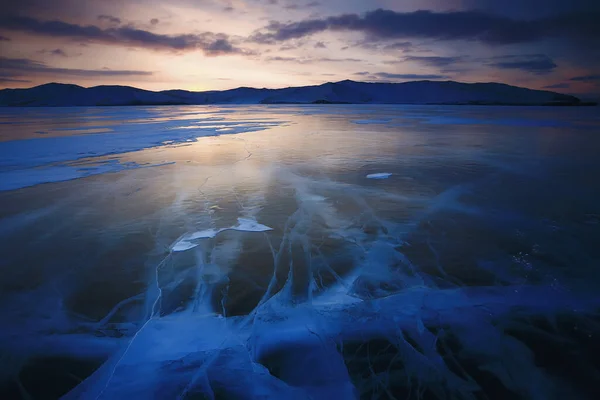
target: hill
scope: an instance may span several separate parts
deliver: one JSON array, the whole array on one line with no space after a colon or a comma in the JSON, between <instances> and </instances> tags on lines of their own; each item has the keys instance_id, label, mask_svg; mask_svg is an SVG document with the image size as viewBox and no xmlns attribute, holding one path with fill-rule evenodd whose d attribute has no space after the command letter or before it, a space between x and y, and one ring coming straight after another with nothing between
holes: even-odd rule
<instances>
[{"instance_id":1,"label":"hill","mask_svg":"<svg viewBox=\"0 0 600 400\"><path fill-rule=\"evenodd\" d=\"M36 107L49 106L116 106L139 105L194 105L217 104L316 104L339 103L364 104L435 104L476 105L585 105L577 97L549 91L536 90L497 83L463 83L451 81L417 81L401 83L371 83L346 80L338 82L313 86L293 87L278 89L260 89L244 87L221 91L194 92L182 90L171 90L156 92L125 86L99 86L87 88L69 84L51 83L27 89L8 89L0 90L0 106Z\"/></svg>"}]
</instances>

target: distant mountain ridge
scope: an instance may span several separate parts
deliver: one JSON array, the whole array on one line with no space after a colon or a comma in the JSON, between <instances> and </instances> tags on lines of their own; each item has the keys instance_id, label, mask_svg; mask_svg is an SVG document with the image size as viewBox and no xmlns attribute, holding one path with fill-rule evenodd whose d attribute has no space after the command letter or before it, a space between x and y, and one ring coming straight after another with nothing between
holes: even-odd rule
<instances>
[{"instance_id":1,"label":"distant mountain ridge","mask_svg":"<svg viewBox=\"0 0 600 400\"><path fill-rule=\"evenodd\" d=\"M9 107L77 106L175 105L242 104L318 104L337 103L360 104L442 104L465 105L587 105L576 97L549 91L528 89L499 83L463 83L452 81L416 81L400 83L371 83L346 80L313 86L293 87L274 89L241 87L231 90L195 92L180 90L169 90L156 92L125 86L99 86L87 88L71 84L51 83L27 89L8 89L0 90L0 106Z\"/></svg>"}]
</instances>

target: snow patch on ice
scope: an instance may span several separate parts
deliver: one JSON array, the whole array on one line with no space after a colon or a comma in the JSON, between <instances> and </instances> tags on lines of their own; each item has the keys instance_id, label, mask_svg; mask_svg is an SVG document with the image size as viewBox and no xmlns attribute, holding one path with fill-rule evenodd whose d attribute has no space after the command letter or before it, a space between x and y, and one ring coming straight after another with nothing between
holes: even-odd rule
<instances>
[{"instance_id":1,"label":"snow patch on ice","mask_svg":"<svg viewBox=\"0 0 600 400\"><path fill-rule=\"evenodd\" d=\"M62 182L86 177L94 175L119 172L127 170L152 167L156 167L174 164L174 162L170 162L154 164L141 164L134 162L129 162L123 163L119 160L112 160L108 162L101 161L86 167L81 167L77 165L69 163L32 168L9 170L0 172L0 191L5 191L14 190L46 183Z\"/></svg>"},{"instance_id":2,"label":"snow patch on ice","mask_svg":"<svg viewBox=\"0 0 600 400\"><path fill-rule=\"evenodd\" d=\"M199 240L217 237L216 236L220 233L228 230L232 230L244 232L264 232L272 230L272 228L265 225L261 224L254 220L247 218L238 218L238 224L233 226L220 229L210 229L189 233L184 235L173 244L169 249L173 252L179 252L188 250L196 247L200 244Z\"/></svg>"},{"instance_id":3,"label":"snow patch on ice","mask_svg":"<svg viewBox=\"0 0 600 400\"><path fill-rule=\"evenodd\" d=\"M369 174L365 177L368 179L385 179L389 178L392 174L393 173L372 173L374 174Z\"/></svg>"}]
</instances>

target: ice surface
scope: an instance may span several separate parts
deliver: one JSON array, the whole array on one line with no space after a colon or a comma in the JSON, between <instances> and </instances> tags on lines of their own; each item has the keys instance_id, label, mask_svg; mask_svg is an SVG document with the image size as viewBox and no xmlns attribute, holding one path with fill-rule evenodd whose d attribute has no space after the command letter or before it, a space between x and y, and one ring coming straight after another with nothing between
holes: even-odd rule
<instances>
[{"instance_id":1,"label":"ice surface","mask_svg":"<svg viewBox=\"0 0 600 400\"><path fill-rule=\"evenodd\" d=\"M207 116L197 112L195 121L189 116L176 114L171 118L151 116L144 121L132 120L127 123L119 123L118 116L108 113L106 117L99 121L90 117L90 124L102 123L106 127L83 130L74 128L56 128L43 137L32 136L27 138L9 136L8 141L0 135L0 190L11 190L43 183L65 181L102 173L113 172L145 166L162 166L172 162L143 165L135 163L127 163L114 160L110 163L93 165L88 171L76 166L75 160L134 152L152 147L195 142L202 137L258 131L281 125L284 121L265 118L252 118L230 121L223 117Z\"/></svg>"},{"instance_id":2,"label":"ice surface","mask_svg":"<svg viewBox=\"0 0 600 400\"><path fill-rule=\"evenodd\" d=\"M375 173L371 174L368 174L366 177L369 179L385 179L389 178L392 174L393 173Z\"/></svg>"},{"instance_id":3,"label":"ice surface","mask_svg":"<svg viewBox=\"0 0 600 400\"><path fill-rule=\"evenodd\" d=\"M0 398L130 399L144 398L252 399L256 398L373 399L598 398L595 340L600 333L597 267L599 184L585 173L598 168L596 132L580 130L557 133L543 126L520 135L498 124L486 131L474 126L430 123L437 115L473 120L482 119L482 108L420 108L336 106L289 106L222 108L181 111L189 128L222 129L228 117L243 125L258 120L292 120L291 125L251 135L203 138L184 147L178 141L133 154L51 163L15 159L2 165L2 173L31 174L34 185L38 167L78 171L73 181L2 192L0 220L0 319L7 321L0 334ZM495 108L499 119L541 119L548 111ZM105 110L111 120L119 112L127 120L156 116L157 110ZM366 171L399 171L382 186L365 180ZM390 125L376 129L351 122L362 119L390 121ZM65 134L46 127L50 138ZM162 168L139 168L176 161ZM392 172L369 174L388 179ZM43 156L33 145L32 157Z\"/></svg>"}]
</instances>

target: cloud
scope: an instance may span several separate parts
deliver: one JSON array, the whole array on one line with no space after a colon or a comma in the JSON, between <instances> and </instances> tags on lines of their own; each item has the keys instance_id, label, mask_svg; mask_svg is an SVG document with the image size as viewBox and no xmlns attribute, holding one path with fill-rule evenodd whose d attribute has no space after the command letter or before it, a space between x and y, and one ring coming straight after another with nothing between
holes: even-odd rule
<instances>
[{"instance_id":1,"label":"cloud","mask_svg":"<svg viewBox=\"0 0 600 400\"><path fill-rule=\"evenodd\" d=\"M365 60L354 58L317 58L316 61L321 62L362 62Z\"/></svg>"},{"instance_id":2,"label":"cloud","mask_svg":"<svg viewBox=\"0 0 600 400\"><path fill-rule=\"evenodd\" d=\"M579 76L568 79L571 81L580 82L600 82L600 75L587 75L583 76Z\"/></svg>"},{"instance_id":3,"label":"cloud","mask_svg":"<svg viewBox=\"0 0 600 400\"><path fill-rule=\"evenodd\" d=\"M317 42L314 46L316 48L327 48L327 46L321 41Z\"/></svg>"},{"instance_id":4,"label":"cloud","mask_svg":"<svg viewBox=\"0 0 600 400\"><path fill-rule=\"evenodd\" d=\"M519 20L478 11L434 12L430 11L398 12L380 9L361 14L346 14L324 18L308 19L299 22L283 23L274 21L265 27L263 32L256 32L251 39L260 43L273 43L307 36L324 31L352 31L361 32L373 40L388 40L398 38L418 38L444 40L473 40L492 45L499 45L531 42L550 37L560 37L592 43L600 33L600 25L596 22L600 17L599 13L574 13L529 20Z\"/></svg>"},{"instance_id":5,"label":"cloud","mask_svg":"<svg viewBox=\"0 0 600 400\"><path fill-rule=\"evenodd\" d=\"M0 77L7 79L27 77L34 75L60 75L86 77L129 76L151 76L153 73L149 71L123 70L115 70L105 69L93 70L83 69L61 68L50 67L44 63L29 59L18 59L14 58L0 57Z\"/></svg>"},{"instance_id":6,"label":"cloud","mask_svg":"<svg viewBox=\"0 0 600 400\"><path fill-rule=\"evenodd\" d=\"M18 79L4 77L0 75L0 84L11 83L30 83L31 81L32 80Z\"/></svg>"},{"instance_id":7,"label":"cloud","mask_svg":"<svg viewBox=\"0 0 600 400\"><path fill-rule=\"evenodd\" d=\"M273 56L275 57L268 57L267 56L266 61L274 61L293 62L299 62L300 60L300 59L293 57Z\"/></svg>"},{"instance_id":8,"label":"cloud","mask_svg":"<svg viewBox=\"0 0 600 400\"><path fill-rule=\"evenodd\" d=\"M0 35L0 41L11 41L11 39L7 37L5 37Z\"/></svg>"},{"instance_id":9,"label":"cloud","mask_svg":"<svg viewBox=\"0 0 600 400\"><path fill-rule=\"evenodd\" d=\"M330 58L326 57L316 58L303 58L280 56L275 56L271 57L268 57L264 60L271 62L289 62L301 64L328 63L347 62L363 62L364 60L353 58Z\"/></svg>"},{"instance_id":10,"label":"cloud","mask_svg":"<svg viewBox=\"0 0 600 400\"><path fill-rule=\"evenodd\" d=\"M463 60L463 57L453 57L431 56L407 56L402 59L403 61L414 62L422 64L430 67L441 68L449 66L454 64Z\"/></svg>"},{"instance_id":11,"label":"cloud","mask_svg":"<svg viewBox=\"0 0 600 400\"><path fill-rule=\"evenodd\" d=\"M403 53L407 53L413 51L414 47L413 43L407 41L387 43L378 41L368 40L363 40L350 44L354 47L358 47L369 50L376 51L384 51L386 52L398 50L402 51Z\"/></svg>"},{"instance_id":12,"label":"cloud","mask_svg":"<svg viewBox=\"0 0 600 400\"><path fill-rule=\"evenodd\" d=\"M153 18L150 20L150 24L152 25L156 25L160 22L159 19L155 18Z\"/></svg>"},{"instance_id":13,"label":"cloud","mask_svg":"<svg viewBox=\"0 0 600 400\"><path fill-rule=\"evenodd\" d=\"M407 52L413 48L413 44L410 42L405 42L397 42L386 45L384 47L385 50L397 50L395 49L401 50L405 52Z\"/></svg>"},{"instance_id":14,"label":"cloud","mask_svg":"<svg viewBox=\"0 0 600 400\"><path fill-rule=\"evenodd\" d=\"M431 80L448 79L448 76L435 74L401 74L382 72L371 74L379 78L389 79L408 80Z\"/></svg>"},{"instance_id":15,"label":"cloud","mask_svg":"<svg viewBox=\"0 0 600 400\"><path fill-rule=\"evenodd\" d=\"M502 69L516 69L537 74L545 74L553 71L557 66L552 59L545 55L539 54L532 55L510 55L491 58L494 60L487 65Z\"/></svg>"},{"instance_id":16,"label":"cloud","mask_svg":"<svg viewBox=\"0 0 600 400\"><path fill-rule=\"evenodd\" d=\"M235 10L234 7L231 6L227 6L223 8L223 11L226 12L233 12Z\"/></svg>"},{"instance_id":17,"label":"cloud","mask_svg":"<svg viewBox=\"0 0 600 400\"><path fill-rule=\"evenodd\" d=\"M107 21L114 24L121 24L121 19L110 15L100 15L96 18L99 20L103 21Z\"/></svg>"},{"instance_id":18,"label":"cloud","mask_svg":"<svg viewBox=\"0 0 600 400\"><path fill-rule=\"evenodd\" d=\"M293 3L294 4L288 4L283 7L284 9L293 10L305 9L319 6L321 3L317 1L311 1L311 2L301 5ZM277 2L273 3L270 4L276 4Z\"/></svg>"},{"instance_id":19,"label":"cloud","mask_svg":"<svg viewBox=\"0 0 600 400\"><path fill-rule=\"evenodd\" d=\"M208 56L216 56L232 54L253 54L253 52L236 47L229 41L229 35L207 32L196 34L169 35L159 34L128 26L104 29L93 25L83 26L55 20L51 21L44 21L28 17L0 17L0 28L19 31L46 36L68 38L110 45L138 47L156 50L173 50L186 51L201 50Z\"/></svg>"},{"instance_id":20,"label":"cloud","mask_svg":"<svg viewBox=\"0 0 600 400\"><path fill-rule=\"evenodd\" d=\"M570 84L568 83L557 83L559 84L547 85L549 86L544 86L545 89L565 89L570 88Z\"/></svg>"},{"instance_id":21,"label":"cloud","mask_svg":"<svg viewBox=\"0 0 600 400\"><path fill-rule=\"evenodd\" d=\"M57 48L58 49L48 50L42 50L38 51L38 53L43 54L48 54L53 56L68 57L67 53L65 52L61 49Z\"/></svg>"},{"instance_id":22,"label":"cloud","mask_svg":"<svg viewBox=\"0 0 600 400\"><path fill-rule=\"evenodd\" d=\"M287 42L286 43L279 47L279 51L285 51L297 49L302 47L306 44L306 40L297 40L293 41Z\"/></svg>"},{"instance_id":23,"label":"cloud","mask_svg":"<svg viewBox=\"0 0 600 400\"><path fill-rule=\"evenodd\" d=\"M59 48L52 50L49 53L52 55L60 56L64 57L68 57L68 55L61 49L57 49Z\"/></svg>"},{"instance_id":24,"label":"cloud","mask_svg":"<svg viewBox=\"0 0 600 400\"><path fill-rule=\"evenodd\" d=\"M232 53L236 52L236 50L233 46L228 40L224 38L220 38L207 45L204 49L205 53L212 55L216 55Z\"/></svg>"}]
</instances>

